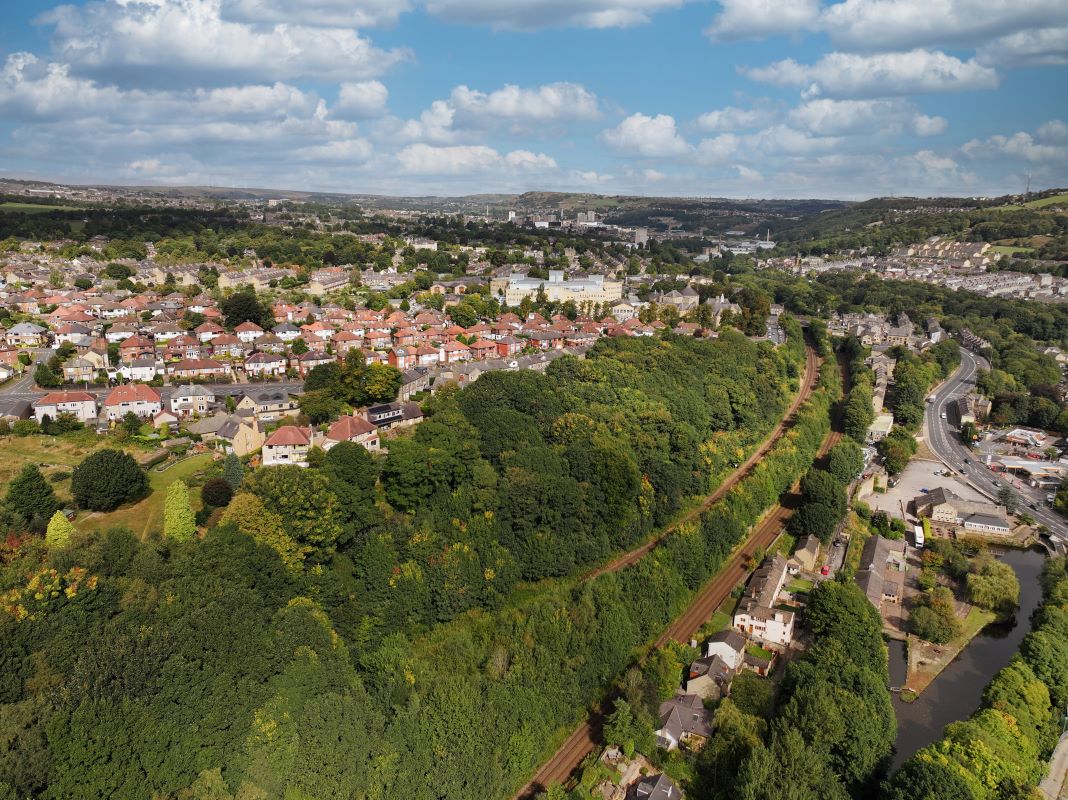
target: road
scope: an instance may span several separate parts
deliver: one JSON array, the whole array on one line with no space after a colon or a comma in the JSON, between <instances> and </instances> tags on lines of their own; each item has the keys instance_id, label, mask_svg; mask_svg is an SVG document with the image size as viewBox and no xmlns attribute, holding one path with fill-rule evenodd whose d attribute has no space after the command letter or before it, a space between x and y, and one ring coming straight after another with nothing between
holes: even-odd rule
<instances>
[{"instance_id":1,"label":"road","mask_svg":"<svg viewBox=\"0 0 1068 800\"><path fill-rule=\"evenodd\" d=\"M687 512L651 540L603 565L589 574L586 578L592 578L633 565L653 549L669 534L680 526L696 518L721 499L741 480L748 476L757 463L763 458L790 426L802 404L810 397L818 382L821 361L812 346L807 345L806 365L800 388L792 403L775 427L751 456L728 475L718 488L704 499L697 507Z\"/></svg>"},{"instance_id":2,"label":"road","mask_svg":"<svg viewBox=\"0 0 1068 800\"><path fill-rule=\"evenodd\" d=\"M969 485L996 502L999 487L995 481L1003 485L1008 476L994 474L978 461L977 454L961 441L958 429L953 426L953 412L947 413L947 419L940 418L949 403L973 390L977 369L989 367L983 358L961 348L961 367L935 391L933 402L927 404L923 428L926 441L933 452L952 470L964 475ZM1063 545L1068 545L1068 525L1064 519L1045 504L1045 492L1021 485L1016 488L1022 498L1021 510L1050 529L1052 537Z\"/></svg>"},{"instance_id":3,"label":"road","mask_svg":"<svg viewBox=\"0 0 1068 800\"><path fill-rule=\"evenodd\" d=\"M733 556L699 592L686 610L668 626L656 641L656 646L661 647L670 640L687 641L706 622L739 582L745 577L748 563L754 553L771 545L792 513L798 500L795 486L781 502L770 509L752 531L748 539L737 548ZM538 771L534 777L516 796L520 800L532 800L549 785L565 783L576 771L588 754L597 748L605 717L611 710L610 701L603 706L591 710L584 721ZM822 459L843 436L837 423L834 429L824 439L816 460ZM818 361L815 368L818 376Z\"/></svg>"},{"instance_id":4,"label":"road","mask_svg":"<svg viewBox=\"0 0 1068 800\"><path fill-rule=\"evenodd\" d=\"M230 395L239 397L247 392L252 392L259 389L268 390L283 390L293 393L303 392L303 381L281 381L283 382L204 384L205 388L213 391L219 397ZM0 399L8 399L27 400L31 403L44 396L47 392L36 387L33 380L33 370L28 368L22 377L12 380L0 387ZM107 399L114 386L102 388L91 386L87 390L96 396L100 403ZM165 405L173 392L182 383L158 387ZM84 389L85 384L68 384L54 391L66 390L76 391Z\"/></svg>"}]
</instances>

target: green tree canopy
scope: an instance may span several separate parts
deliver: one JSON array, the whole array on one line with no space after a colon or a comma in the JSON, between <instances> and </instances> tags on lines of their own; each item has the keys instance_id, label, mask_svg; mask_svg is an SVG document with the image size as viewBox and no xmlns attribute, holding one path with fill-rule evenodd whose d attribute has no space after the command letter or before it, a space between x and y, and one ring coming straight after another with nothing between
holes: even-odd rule
<instances>
[{"instance_id":1,"label":"green tree canopy","mask_svg":"<svg viewBox=\"0 0 1068 800\"><path fill-rule=\"evenodd\" d=\"M119 450L102 449L86 457L72 472L71 487L73 497L80 507L95 511L110 511L122 504L142 497L148 489L148 477L129 454Z\"/></svg>"}]
</instances>

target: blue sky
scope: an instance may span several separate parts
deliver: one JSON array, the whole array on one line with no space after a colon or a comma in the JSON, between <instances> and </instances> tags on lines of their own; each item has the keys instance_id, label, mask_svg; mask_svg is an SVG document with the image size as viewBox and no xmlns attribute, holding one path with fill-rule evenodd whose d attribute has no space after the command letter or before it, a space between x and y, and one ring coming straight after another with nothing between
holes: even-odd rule
<instances>
[{"instance_id":1,"label":"blue sky","mask_svg":"<svg viewBox=\"0 0 1068 800\"><path fill-rule=\"evenodd\" d=\"M691 196L859 198L887 194L996 194L1021 191L1029 175L1033 188L1068 185L1068 4L1062 0L499 0L88 0L70 4L25 0L7 5L0 33L0 174L78 182L229 185L398 194L452 194L540 189Z\"/></svg>"}]
</instances>

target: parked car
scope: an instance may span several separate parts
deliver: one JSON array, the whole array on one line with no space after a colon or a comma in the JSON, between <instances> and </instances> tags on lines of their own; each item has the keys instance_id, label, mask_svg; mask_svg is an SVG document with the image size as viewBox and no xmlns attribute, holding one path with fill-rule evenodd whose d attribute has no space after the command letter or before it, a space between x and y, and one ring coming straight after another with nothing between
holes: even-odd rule
<instances>
[{"instance_id":1,"label":"parked car","mask_svg":"<svg viewBox=\"0 0 1068 800\"><path fill-rule=\"evenodd\" d=\"M826 576L830 574L830 566L826 565L824 565L821 569L820 574L824 576Z\"/></svg>"}]
</instances>

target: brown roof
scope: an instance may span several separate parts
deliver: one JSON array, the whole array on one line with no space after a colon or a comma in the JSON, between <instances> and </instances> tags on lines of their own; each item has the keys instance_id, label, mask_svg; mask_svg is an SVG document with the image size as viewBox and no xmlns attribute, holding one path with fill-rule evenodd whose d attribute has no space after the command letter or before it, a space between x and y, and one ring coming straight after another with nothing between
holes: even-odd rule
<instances>
[{"instance_id":1,"label":"brown roof","mask_svg":"<svg viewBox=\"0 0 1068 800\"><path fill-rule=\"evenodd\" d=\"M310 429L303 428L296 426L288 425L279 428L270 435L264 443L264 446L294 446L309 445L311 442L311 436Z\"/></svg>"},{"instance_id":2,"label":"brown roof","mask_svg":"<svg viewBox=\"0 0 1068 800\"><path fill-rule=\"evenodd\" d=\"M154 389L144 384L134 383L119 386L113 389L104 403L105 406L113 406L125 402L160 402L162 396Z\"/></svg>"},{"instance_id":3,"label":"brown roof","mask_svg":"<svg viewBox=\"0 0 1068 800\"><path fill-rule=\"evenodd\" d=\"M375 432L377 427L365 419L352 415L341 417L332 425L327 434L327 438L334 441L345 441L354 439L359 436Z\"/></svg>"},{"instance_id":4,"label":"brown roof","mask_svg":"<svg viewBox=\"0 0 1068 800\"><path fill-rule=\"evenodd\" d=\"M86 392L80 391L59 391L49 393L37 400L35 404L40 406L57 404L61 403L78 402L95 401L94 396Z\"/></svg>"}]
</instances>

